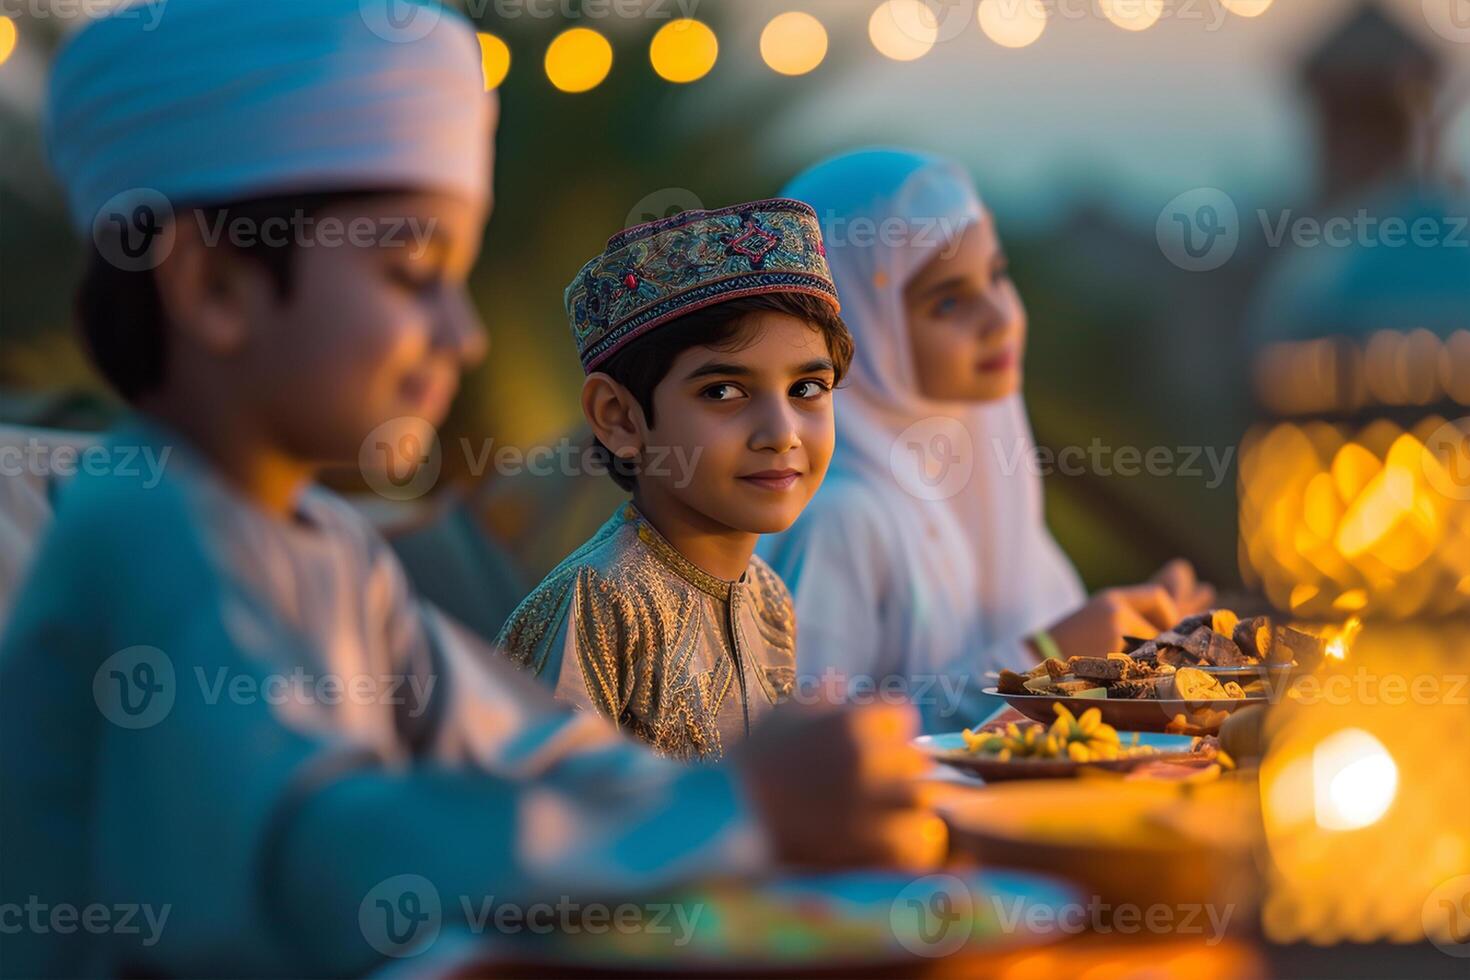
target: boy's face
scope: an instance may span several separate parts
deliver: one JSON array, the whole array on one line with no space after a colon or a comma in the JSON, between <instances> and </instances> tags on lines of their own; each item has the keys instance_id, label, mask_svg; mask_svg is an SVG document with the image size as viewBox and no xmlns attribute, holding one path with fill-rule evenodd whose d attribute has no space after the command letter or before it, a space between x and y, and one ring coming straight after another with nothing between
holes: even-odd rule
<instances>
[{"instance_id":1,"label":"boy's face","mask_svg":"<svg viewBox=\"0 0 1470 980\"><path fill-rule=\"evenodd\" d=\"M831 459L835 437L832 394L835 378L833 361L822 334L804 321L783 313L762 313L746 320L739 350L694 347L681 353L651 395L656 426L644 431L644 467L638 478L640 498L662 497L725 528L754 534L777 533L791 526L819 488Z\"/></svg>"},{"instance_id":2,"label":"boy's face","mask_svg":"<svg viewBox=\"0 0 1470 980\"><path fill-rule=\"evenodd\" d=\"M258 409L275 443L299 458L319 462L355 461L365 438L379 426L396 419L417 418L437 427L447 415L462 370L484 356L488 344L464 285L478 252L486 218L484 209L449 194L409 193L365 198L325 210L316 216L318 230L335 218L344 228L362 231L334 244L316 242L295 252L291 293L282 300L268 283L248 294L245 338L238 353L237 369L258 391Z\"/></svg>"},{"instance_id":3,"label":"boy's face","mask_svg":"<svg viewBox=\"0 0 1470 980\"><path fill-rule=\"evenodd\" d=\"M920 393L931 400L953 402L986 402L1008 397L1020 389L1027 328L1026 312L1008 272L1005 254L995 233L994 222L989 217L969 227L952 253L935 257L904 288L904 303Z\"/></svg>"}]
</instances>

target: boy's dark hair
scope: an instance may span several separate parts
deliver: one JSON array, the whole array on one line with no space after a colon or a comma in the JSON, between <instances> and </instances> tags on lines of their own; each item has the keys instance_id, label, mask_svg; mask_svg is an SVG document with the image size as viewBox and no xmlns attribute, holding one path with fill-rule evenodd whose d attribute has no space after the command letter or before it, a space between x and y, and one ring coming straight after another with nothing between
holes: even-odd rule
<instances>
[{"instance_id":1,"label":"boy's dark hair","mask_svg":"<svg viewBox=\"0 0 1470 980\"><path fill-rule=\"evenodd\" d=\"M653 391L666 375L679 355L690 348L704 346L720 349L736 343L751 316L767 313L785 314L804 321L823 336L835 367L836 381L841 382L851 364L854 349L852 338L842 318L827 301L805 293L783 292L744 297L697 310L633 341L597 368L627 388L642 409L649 425L655 425ZM594 436L594 450L621 489L632 492L636 487L638 461L618 458Z\"/></svg>"},{"instance_id":2,"label":"boy's dark hair","mask_svg":"<svg viewBox=\"0 0 1470 980\"><path fill-rule=\"evenodd\" d=\"M167 320L152 269L129 271L114 265L93 239L87 270L77 293L75 309L85 349L100 374L125 400L132 402L163 385L167 370ZM202 221L205 228L216 229L243 218L256 230L271 224L311 218L330 206L389 192L385 191L334 191L246 199L234 202L176 209L175 221ZM230 243L228 235L222 235L220 244L260 264L270 276L280 299L288 299L292 290L297 243L289 238L284 244L268 235L256 235L253 244Z\"/></svg>"}]
</instances>

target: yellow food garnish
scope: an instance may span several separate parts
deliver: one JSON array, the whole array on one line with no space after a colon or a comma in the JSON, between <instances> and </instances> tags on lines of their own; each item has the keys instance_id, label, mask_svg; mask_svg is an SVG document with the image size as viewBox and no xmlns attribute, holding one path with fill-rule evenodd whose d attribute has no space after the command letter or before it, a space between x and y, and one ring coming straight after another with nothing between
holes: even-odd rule
<instances>
[{"instance_id":1,"label":"yellow food garnish","mask_svg":"<svg viewBox=\"0 0 1470 980\"><path fill-rule=\"evenodd\" d=\"M1064 704L1053 705L1058 719L1048 728L1029 722L1024 729L1014 721L995 732L975 732L966 728L962 733L967 753L978 755L989 755L1003 762L1022 759L1053 760L1069 760L1081 763L1155 755L1155 749L1138 745L1138 734L1134 733L1130 744L1124 747L1116 730L1103 722L1100 708L1092 707L1075 717Z\"/></svg>"}]
</instances>

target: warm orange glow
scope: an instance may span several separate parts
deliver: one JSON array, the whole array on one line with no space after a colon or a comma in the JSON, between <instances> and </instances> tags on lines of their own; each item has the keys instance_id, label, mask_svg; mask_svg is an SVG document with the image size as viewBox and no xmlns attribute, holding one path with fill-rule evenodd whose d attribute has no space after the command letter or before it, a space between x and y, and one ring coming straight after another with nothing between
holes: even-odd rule
<instances>
[{"instance_id":1,"label":"warm orange glow","mask_svg":"<svg viewBox=\"0 0 1470 980\"><path fill-rule=\"evenodd\" d=\"M1385 814L1395 799L1398 782L1398 767L1382 742L1366 731L1354 728L1338 732L1324 739L1313 751L1314 805L1316 823L1324 830L1357 830L1374 824Z\"/></svg>"},{"instance_id":2,"label":"warm orange glow","mask_svg":"<svg viewBox=\"0 0 1470 980\"><path fill-rule=\"evenodd\" d=\"M986 36L996 43L1009 48L1024 48L1038 40L1047 26L1048 16L1043 0L981 0L978 10L979 25Z\"/></svg>"},{"instance_id":3,"label":"warm orange glow","mask_svg":"<svg viewBox=\"0 0 1470 980\"><path fill-rule=\"evenodd\" d=\"M875 48L886 57L898 61L913 61L929 53L938 40L939 27L935 12L921 0L887 0L872 13L869 23L869 37Z\"/></svg>"},{"instance_id":4,"label":"warm orange glow","mask_svg":"<svg viewBox=\"0 0 1470 980\"><path fill-rule=\"evenodd\" d=\"M1240 564L1249 584L1264 591L1273 604L1306 618L1330 619L1353 613L1405 617L1423 612L1442 614L1467 608L1464 596L1455 586L1470 575L1470 454L1459 458L1469 442L1462 429L1431 415L1406 432L1387 420L1377 420L1355 433L1327 423L1283 424L1250 434L1241 449Z\"/></svg>"},{"instance_id":5,"label":"warm orange glow","mask_svg":"<svg viewBox=\"0 0 1470 980\"><path fill-rule=\"evenodd\" d=\"M1374 942L1415 943L1465 930L1435 902L1443 885L1470 873L1470 782L1452 776L1470 767L1470 716L1461 697L1450 696L1463 677L1464 651L1470 647L1470 622L1460 618L1387 624L1380 617L1359 631L1351 621L1329 637L1342 639L1348 651L1346 662L1328 658L1310 678L1295 678L1288 694L1273 705L1266 721L1268 747L1259 782L1269 859L1263 867L1265 891L1260 924L1271 941L1327 945ZM1415 842L1411 860L1405 860L1407 841Z\"/></svg>"},{"instance_id":6,"label":"warm orange glow","mask_svg":"<svg viewBox=\"0 0 1470 980\"><path fill-rule=\"evenodd\" d=\"M780 74L791 76L804 75L816 69L826 57L829 43L827 31L820 21L810 14L798 10L779 15L771 20L762 32L760 43L762 58L770 68Z\"/></svg>"},{"instance_id":7,"label":"warm orange glow","mask_svg":"<svg viewBox=\"0 0 1470 980\"><path fill-rule=\"evenodd\" d=\"M570 93L582 93L597 87L609 74L613 60L613 50L606 38L591 28L571 28L557 36L548 48L545 58L545 68L548 78L557 89Z\"/></svg>"},{"instance_id":8,"label":"warm orange glow","mask_svg":"<svg viewBox=\"0 0 1470 980\"><path fill-rule=\"evenodd\" d=\"M1239 16L1250 18L1259 16L1268 10L1273 4L1275 0L1221 0L1226 10Z\"/></svg>"},{"instance_id":9,"label":"warm orange glow","mask_svg":"<svg viewBox=\"0 0 1470 980\"><path fill-rule=\"evenodd\" d=\"M1341 662L1345 660L1353 641L1362 627L1362 621L1355 617L1347 622L1336 635L1328 643L1326 649L1326 656L1333 660Z\"/></svg>"},{"instance_id":10,"label":"warm orange glow","mask_svg":"<svg viewBox=\"0 0 1470 980\"><path fill-rule=\"evenodd\" d=\"M18 38L18 31L14 20L7 16L0 16L0 65L4 64L9 58L17 46Z\"/></svg>"},{"instance_id":11,"label":"warm orange glow","mask_svg":"<svg viewBox=\"0 0 1470 980\"><path fill-rule=\"evenodd\" d=\"M495 35L479 31L478 36L481 51L482 73L484 77L484 86L486 91L492 91L500 86L508 74L511 63L511 53L505 42Z\"/></svg>"},{"instance_id":12,"label":"warm orange glow","mask_svg":"<svg viewBox=\"0 0 1470 980\"><path fill-rule=\"evenodd\" d=\"M651 42L650 59L657 74L667 81L683 84L703 78L714 66L718 58L719 46L715 33L701 21L685 18L672 21L660 29Z\"/></svg>"},{"instance_id":13,"label":"warm orange glow","mask_svg":"<svg viewBox=\"0 0 1470 980\"><path fill-rule=\"evenodd\" d=\"M1109 21L1126 30L1138 32L1145 30L1153 26L1161 18L1164 7L1164 0L1099 0L1103 12Z\"/></svg>"}]
</instances>

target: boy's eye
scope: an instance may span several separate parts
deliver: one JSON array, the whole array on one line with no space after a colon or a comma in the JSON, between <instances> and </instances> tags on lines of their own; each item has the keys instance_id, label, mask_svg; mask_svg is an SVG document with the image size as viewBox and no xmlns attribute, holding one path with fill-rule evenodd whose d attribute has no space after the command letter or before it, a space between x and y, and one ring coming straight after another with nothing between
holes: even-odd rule
<instances>
[{"instance_id":1,"label":"boy's eye","mask_svg":"<svg viewBox=\"0 0 1470 980\"><path fill-rule=\"evenodd\" d=\"M439 277L433 269L426 271L399 267L390 270L390 278L401 287L412 292L425 293L430 292L439 285Z\"/></svg>"},{"instance_id":2,"label":"boy's eye","mask_svg":"<svg viewBox=\"0 0 1470 980\"><path fill-rule=\"evenodd\" d=\"M802 399L813 400L821 397L830 391L830 386L821 381L813 379L808 379L797 383L790 392L793 396Z\"/></svg>"},{"instance_id":3,"label":"boy's eye","mask_svg":"<svg viewBox=\"0 0 1470 980\"><path fill-rule=\"evenodd\" d=\"M741 397L743 393L737 386L727 383L721 383L707 387L701 391L701 397L712 400L723 401L729 401Z\"/></svg>"},{"instance_id":4,"label":"boy's eye","mask_svg":"<svg viewBox=\"0 0 1470 980\"><path fill-rule=\"evenodd\" d=\"M1010 268L1008 262L1003 261L996 264L992 272L992 280L995 284L1010 280Z\"/></svg>"}]
</instances>

